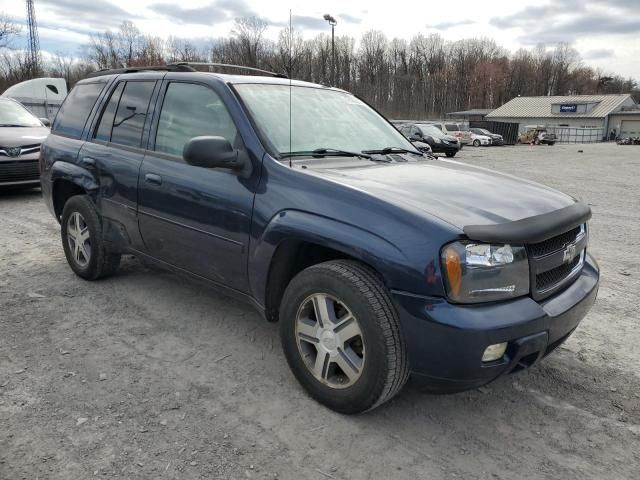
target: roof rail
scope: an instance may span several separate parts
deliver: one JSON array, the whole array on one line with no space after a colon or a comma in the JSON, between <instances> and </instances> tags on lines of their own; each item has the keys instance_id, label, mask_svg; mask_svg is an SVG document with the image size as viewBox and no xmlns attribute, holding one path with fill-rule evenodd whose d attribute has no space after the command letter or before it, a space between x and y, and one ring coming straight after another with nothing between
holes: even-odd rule
<instances>
[{"instance_id":1,"label":"roof rail","mask_svg":"<svg viewBox=\"0 0 640 480\"><path fill-rule=\"evenodd\" d=\"M172 64L157 66L150 66L128 67L117 69L103 69L90 73L85 78L89 78L107 75L116 74L132 73L148 71L162 71L195 72L196 70L186 64Z\"/></svg>"},{"instance_id":2,"label":"roof rail","mask_svg":"<svg viewBox=\"0 0 640 480\"><path fill-rule=\"evenodd\" d=\"M241 69L256 72L268 74L274 77L281 78L288 78L286 75L262 69L251 67L239 65L219 63L209 62L177 62L175 63L168 64L168 66L182 67L203 66L216 67L236 69Z\"/></svg>"}]
</instances>

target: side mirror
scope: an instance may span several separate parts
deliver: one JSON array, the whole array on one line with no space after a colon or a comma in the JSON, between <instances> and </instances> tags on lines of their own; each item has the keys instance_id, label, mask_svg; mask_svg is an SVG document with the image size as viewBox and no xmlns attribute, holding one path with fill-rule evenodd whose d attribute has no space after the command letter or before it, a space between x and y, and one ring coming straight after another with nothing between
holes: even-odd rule
<instances>
[{"instance_id":1,"label":"side mirror","mask_svg":"<svg viewBox=\"0 0 640 480\"><path fill-rule=\"evenodd\" d=\"M243 159L238 155L238 151L234 149L228 140L222 137L216 136L199 136L193 138L186 143L183 149L183 157L186 162L191 165L207 168L227 168L235 170L240 170L244 168L245 163Z\"/></svg>"},{"instance_id":2,"label":"side mirror","mask_svg":"<svg viewBox=\"0 0 640 480\"><path fill-rule=\"evenodd\" d=\"M38 119L43 123L44 126L49 127L51 126L51 123L49 119L45 117L42 117Z\"/></svg>"}]
</instances>

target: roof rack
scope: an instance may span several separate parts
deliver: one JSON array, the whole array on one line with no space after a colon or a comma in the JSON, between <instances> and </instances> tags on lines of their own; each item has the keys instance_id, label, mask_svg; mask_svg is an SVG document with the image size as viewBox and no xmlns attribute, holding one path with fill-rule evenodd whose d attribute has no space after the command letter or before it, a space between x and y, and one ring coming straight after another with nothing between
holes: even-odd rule
<instances>
[{"instance_id":1,"label":"roof rack","mask_svg":"<svg viewBox=\"0 0 640 480\"><path fill-rule=\"evenodd\" d=\"M246 70L254 72L264 73L272 76L278 78L288 78L285 74L279 73L257 68L239 65L219 63L209 62L177 62L166 65L172 67L191 67L192 71L196 71L191 66L203 66L216 67L236 69Z\"/></svg>"},{"instance_id":2,"label":"roof rack","mask_svg":"<svg viewBox=\"0 0 640 480\"><path fill-rule=\"evenodd\" d=\"M191 72L195 72L195 69L185 64L168 64L170 65L152 66L126 67L117 69L111 69L105 68L88 74L86 78L96 77L100 76L116 74L133 73L148 71L168 71Z\"/></svg>"},{"instance_id":3,"label":"roof rack","mask_svg":"<svg viewBox=\"0 0 640 480\"><path fill-rule=\"evenodd\" d=\"M237 69L245 70L267 74L279 78L289 78L283 74L257 68L239 65L205 62L176 62L163 65L131 67L125 67L117 69L110 69L106 68L88 74L85 78L97 77L107 75L133 73L148 71L188 72L198 72L193 66L204 66Z\"/></svg>"}]
</instances>

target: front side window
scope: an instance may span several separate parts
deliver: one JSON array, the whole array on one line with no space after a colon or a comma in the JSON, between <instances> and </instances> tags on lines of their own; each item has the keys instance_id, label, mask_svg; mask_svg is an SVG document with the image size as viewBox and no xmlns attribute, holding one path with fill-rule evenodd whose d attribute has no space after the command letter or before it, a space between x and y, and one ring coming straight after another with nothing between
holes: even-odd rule
<instances>
[{"instance_id":1,"label":"front side window","mask_svg":"<svg viewBox=\"0 0 640 480\"><path fill-rule=\"evenodd\" d=\"M164 99L158 124L155 145L156 151L178 156L182 156L184 145L191 139L197 136L220 136L226 138L232 145L236 145L238 132L232 119L220 97L211 89L202 85L175 82L169 84Z\"/></svg>"},{"instance_id":2,"label":"front side window","mask_svg":"<svg viewBox=\"0 0 640 480\"><path fill-rule=\"evenodd\" d=\"M434 125L422 125L421 124L420 129L425 136L430 136L438 138L440 138L444 137L444 135L438 127Z\"/></svg>"},{"instance_id":3,"label":"front side window","mask_svg":"<svg viewBox=\"0 0 640 480\"><path fill-rule=\"evenodd\" d=\"M31 114L28 110L18 103L14 101L5 99L0 99L0 127L38 127L43 125L33 114Z\"/></svg>"},{"instance_id":4,"label":"front side window","mask_svg":"<svg viewBox=\"0 0 640 480\"><path fill-rule=\"evenodd\" d=\"M86 122L95 103L106 83L89 83L76 85L68 95L57 114L52 127L52 132L76 138L80 138Z\"/></svg>"},{"instance_id":5,"label":"front side window","mask_svg":"<svg viewBox=\"0 0 640 480\"><path fill-rule=\"evenodd\" d=\"M275 84L240 84L235 86L260 132L280 154L290 152L308 152L321 148L330 148L351 151L374 150L392 147L415 150L407 139L376 112L359 99L348 93L321 88L294 86Z\"/></svg>"},{"instance_id":6,"label":"front side window","mask_svg":"<svg viewBox=\"0 0 640 480\"><path fill-rule=\"evenodd\" d=\"M122 145L140 147L143 129L147 114L148 107L155 83L154 81L128 81L125 86L118 105L111 133L111 142Z\"/></svg>"}]
</instances>

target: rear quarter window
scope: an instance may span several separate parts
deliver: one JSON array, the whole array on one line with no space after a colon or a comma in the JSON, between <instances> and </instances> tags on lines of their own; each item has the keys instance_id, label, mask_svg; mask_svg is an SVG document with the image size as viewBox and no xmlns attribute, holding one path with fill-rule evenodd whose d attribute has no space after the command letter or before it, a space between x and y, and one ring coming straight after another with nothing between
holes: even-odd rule
<instances>
[{"instance_id":1,"label":"rear quarter window","mask_svg":"<svg viewBox=\"0 0 640 480\"><path fill-rule=\"evenodd\" d=\"M69 136L75 138L80 138L86 122L97 99L104 87L106 83L88 83L76 85L66 98L55 119L52 128L53 133Z\"/></svg>"}]
</instances>

